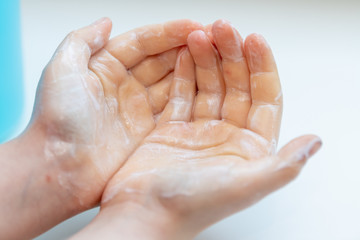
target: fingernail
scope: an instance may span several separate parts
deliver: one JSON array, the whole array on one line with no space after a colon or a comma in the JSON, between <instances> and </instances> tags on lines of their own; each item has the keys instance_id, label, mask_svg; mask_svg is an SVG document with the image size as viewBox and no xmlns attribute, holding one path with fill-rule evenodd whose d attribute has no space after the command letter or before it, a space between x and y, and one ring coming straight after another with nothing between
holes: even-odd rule
<instances>
[{"instance_id":1,"label":"fingernail","mask_svg":"<svg viewBox=\"0 0 360 240\"><path fill-rule=\"evenodd\" d=\"M314 140L310 142L305 146L304 147L298 155L298 161L305 160L311 157L319 150L322 145L322 142L320 138L315 138Z\"/></svg>"},{"instance_id":2,"label":"fingernail","mask_svg":"<svg viewBox=\"0 0 360 240\"><path fill-rule=\"evenodd\" d=\"M313 143L312 144L311 148L310 146L310 151L308 153L308 157L310 157L314 155L321 147L322 146L322 142L320 138L319 138Z\"/></svg>"}]
</instances>

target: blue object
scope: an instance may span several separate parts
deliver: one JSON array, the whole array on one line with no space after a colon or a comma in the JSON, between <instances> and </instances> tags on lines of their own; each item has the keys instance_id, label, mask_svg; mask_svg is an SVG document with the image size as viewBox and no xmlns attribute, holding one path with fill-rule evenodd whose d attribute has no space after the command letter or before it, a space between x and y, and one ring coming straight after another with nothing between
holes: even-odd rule
<instances>
[{"instance_id":1,"label":"blue object","mask_svg":"<svg viewBox=\"0 0 360 240\"><path fill-rule=\"evenodd\" d=\"M1 143L9 139L17 128L21 118L23 110L23 91L22 66L20 32L20 5L19 1L13 0L0 0L0 29L1 33L0 42L0 143Z\"/></svg>"}]
</instances>

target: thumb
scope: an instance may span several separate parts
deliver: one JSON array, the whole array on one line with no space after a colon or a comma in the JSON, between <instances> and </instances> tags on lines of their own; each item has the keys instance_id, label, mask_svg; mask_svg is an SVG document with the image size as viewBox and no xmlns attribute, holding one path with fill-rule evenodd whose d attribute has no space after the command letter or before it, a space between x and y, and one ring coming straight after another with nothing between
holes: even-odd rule
<instances>
[{"instance_id":1,"label":"thumb","mask_svg":"<svg viewBox=\"0 0 360 240\"><path fill-rule=\"evenodd\" d=\"M296 168L296 167L300 170L301 168L311 156L312 156L321 148L322 142L320 138L314 135L306 135L297 138L293 140L286 145L279 151L277 155L278 160L278 164L279 169L285 169L288 167L292 167Z\"/></svg>"},{"instance_id":2,"label":"thumb","mask_svg":"<svg viewBox=\"0 0 360 240\"><path fill-rule=\"evenodd\" d=\"M320 148L322 144L321 138L313 135L306 135L297 138L293 140L283 147L274 158L271 164L266 168L265 168L263 174L262 172L263 179L271 192L285 185L295 178L300 172L302 168L310 157L314 155Z\"/></svg>"},{"instance_id":3,"label":"thumb","mask_svg":"<svg viewBox=\"0 0 360 240\"><path fill-rule=\"evenodd\" d=\"M67 36L60 45L57 49L53 57L54 61L60 60L61 62L65 62L69 64L79 63L83 64L84 63L88 63L91 56L100 49L105 46L109 38L112 26L112 21L108 18L101 18L92 24L83 28L74 31L67 35Z\"/></svg>"},{"instance_id":4,"label":"thumb","mask_svg":"<svg viewBox=\"0 0 360 240\"><path fill-rule=\"evenodd\" d=\"M297 176L304 165L309 158L318 151L322 143L319 137L312 135L304 135L293 140L282 148L277 154L269 158L255 160L248 162L248 167L244 167L244 165L238 165L240 166L237 170L238 177L235 185L234 183L235 189L231 192L238 194L236 198L227 198L233 200L237 210L243 209L255 203L271 193L287 184ZM230 206L233 203L229 202Z\"/></svg>"}]
</instances>

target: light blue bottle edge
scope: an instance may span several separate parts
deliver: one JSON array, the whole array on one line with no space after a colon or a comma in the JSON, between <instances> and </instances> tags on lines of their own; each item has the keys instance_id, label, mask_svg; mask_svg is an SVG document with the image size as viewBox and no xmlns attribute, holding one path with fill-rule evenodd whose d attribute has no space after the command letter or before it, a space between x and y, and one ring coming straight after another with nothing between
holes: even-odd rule
<instances>
[{"instance_id":1,"label":"light blue bottle edge","mask_svg":"<svg viewBox=\"0 0 360 240\"><path fill-rule=\"evenodd\" d=\"M11 138L17 129L23 113L24 99L23 77L22 64L20 18L20 1L16 0L0 0L0 30L1 34L0 41L0 119L0 143L7 141Z\"/></svg>"}]
</instances>

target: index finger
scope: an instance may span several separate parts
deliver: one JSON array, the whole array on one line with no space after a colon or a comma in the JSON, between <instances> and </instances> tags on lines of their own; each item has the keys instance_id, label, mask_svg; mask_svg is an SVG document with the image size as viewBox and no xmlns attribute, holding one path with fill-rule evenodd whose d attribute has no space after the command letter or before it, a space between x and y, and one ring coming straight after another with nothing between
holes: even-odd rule
<instances>
[{"instance_id":1,"label":"index finger","mask_svg":"<svg viewBox=\"0 0 360 240\"><path fill-rule=\"evenodd\" d=\"M201 29L203 28L201 24L190 20L185 19L181 20L170 21L163 24L158 24L150 25L138 28L118 36L109 41L105 48L124 65L128 68L130 68L134 66L149 55L154 55L171 49L186 44L187 38L190 33L195 30Z\"/></svg>"}]
</instances>

